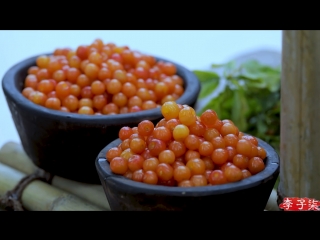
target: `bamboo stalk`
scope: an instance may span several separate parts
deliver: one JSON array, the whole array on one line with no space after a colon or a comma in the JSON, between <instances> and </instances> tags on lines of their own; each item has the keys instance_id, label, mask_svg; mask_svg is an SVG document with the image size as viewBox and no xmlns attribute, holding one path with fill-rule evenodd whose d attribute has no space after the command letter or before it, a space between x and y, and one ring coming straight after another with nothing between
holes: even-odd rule
<instances>
[{"instance_id":1,"label":"bamboo stalk","mask_svg":"<svg viewBox=\"0 0 320 240\"><path fill-rule=\"evenodd\" d=\"M279 201L284 197L304 197L320 199L319 183L320 181L320 149L319 145L320 133L319 123L320 121L320 113L319 109L320 95L320 31L316 30L284 30L282 38L282 68L281 91L281 141L280 181L278 189Z\"/></svg>"},{"instance_id":2,"label":"bamboo stalk","mask_svg":"<svg viewBox=\"0 0 320 240\"><path fill-rule=\"evenodd\" d=\"M30 211L102 211L103 209L90 203L86 202L78 197L59 189L39 180L34 180L28 184L22 193L21 201L24 208ZM2 163L0 163L0 196L2 197L9 191L15 188L15 187L22 178L27 175L21 172Z\"/></svg>"},{"instance_id":3,"label":"bamboo stalk","mask_svg":"<svg viewBox=\"0 0 320 240\"><path fill-rule=\"evenodd\" d=\"M268 201L266 205L265 210L270 211L280 211L277 201L277 192L274 188L271 193Z\"/></svg>"},{"instance_id":4,"label":"bamboo stalk","mask_svg":"<svg viewBox=\"0 0 320 240\"><path fill-rule=\"evenodd\" d=\"M81 198L98 206L104 210L111 210L109 205L103 189L101 185L90 184L82 183L63 178L58 176L54 176L52 180L52 185L65 191L73 194ZM28 157L20 144L13 142L9 142L4 144L0 150L0 162L5 164L26 174L32 174L39 168L34 165L30 158Z\"/></svg>"}]
</instances>

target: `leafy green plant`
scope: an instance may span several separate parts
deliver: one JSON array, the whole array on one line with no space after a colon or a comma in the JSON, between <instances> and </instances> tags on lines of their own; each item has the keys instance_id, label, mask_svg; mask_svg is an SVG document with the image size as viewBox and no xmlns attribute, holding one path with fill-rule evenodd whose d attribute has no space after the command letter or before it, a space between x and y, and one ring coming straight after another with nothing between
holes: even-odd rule
<instances>
[{"instance_id":1,"label":"leafy green plant","mask_svg":"<svg viewBox=\"0 0 320 240\"><path fill-rule=\"evenodd\" d=\"M280 132L280 83L281 69L261 64L257 61L251 60L238 65L233 61L228 63L219 65L212 65L212 71L206 71L196 70L194 71L201 83L202 89L198 99L200 100L210 97L206 104L196 114L200 114L207 109L212 109L216 111L220 119L229 119L233 121L240 131L253 135L267 142L275 148L279 154ZM213 91L217 90L218 86L222 87L222 91L218 94L210 98Z\"/></svg>"}]
</instances>

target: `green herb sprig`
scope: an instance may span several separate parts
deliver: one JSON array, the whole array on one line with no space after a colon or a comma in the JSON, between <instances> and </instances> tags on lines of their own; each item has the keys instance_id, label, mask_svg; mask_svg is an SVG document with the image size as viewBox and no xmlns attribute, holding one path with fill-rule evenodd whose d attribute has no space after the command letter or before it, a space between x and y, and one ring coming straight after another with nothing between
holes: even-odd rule
<instances>
[{"instance_id":1,"label":"green herb sprig","mask_svg":"<svg viewBox=\"0 0 320 240\"><path fill-rule=\"evenodd\" d=\"M212 71L207 71L195 70L194 72L200 81L202 87L198 99L201 100L208 98L206 104L196 113L199 115L207 109L212 109L216 111L220 119L229 119L233 121L240 131L257 137L267 142L274 147L279 154L280 134L280 81L281 71L280 67L273 67L262 64L255 60L251 60L239 65L234 60L225 64L216 65L212 65ZM214 97L208 97L223 83L222 91Z\"/></svg>"}]
</instances>

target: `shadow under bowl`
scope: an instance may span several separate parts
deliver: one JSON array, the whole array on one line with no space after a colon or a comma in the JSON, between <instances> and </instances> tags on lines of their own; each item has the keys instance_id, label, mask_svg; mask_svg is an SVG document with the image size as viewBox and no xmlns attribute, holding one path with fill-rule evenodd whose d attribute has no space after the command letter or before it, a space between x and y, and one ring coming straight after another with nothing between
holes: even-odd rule
<instances>
[{"instance_id":1,"label":"shadow under bowl","mask_svg":"<svg viewBox=\"0 0 320 240\"><path fill-rule=\"evenodd\" d=\"M126 126L135 127L143 120L147 119L156 123L163 118L159 108L133 113L113 115L91 116L73 113L67 113L49 109L45 107L37 105L26 99L21 93L23 89L28 67L35 66L38 55L22 61L10 68L5 74L2 80L2 86L6 99L9 108L23 147L26 153L34 163L37 166L52 174L77 181L89 183L100 184L100 181L96 171L94 160L103 147L112 141L118 138L118 134L121 127ZM194 106L200 91L200 83L196 76L191 71L180 65L168 60L156 57L157 62L158 60L174 63L177 69L177 73L184 81L184 94L175 102Z\"/></svg>"},{"instance_id":2,"label":"shadow under bowl","mask_svg":"<svg viewBox=\"0 0 320 240\"><path fill-rule=\"evenodd\" d=\"M266 150L267 156L265 160L265 169L259 173L250 177L237 182L220 185L197 187L174 187L153 185L137 182L111 172L110 168L105 156L107 152L110 148L118 146L121 140L117 139L102 149L96 159L96 166L105 194L110 206L111 210L116 211L222 211L263 211L266 205L279 173L279 167L280 161L277 152L268 144L258 138L259 145Z\"/></svg>"}]
</instances>

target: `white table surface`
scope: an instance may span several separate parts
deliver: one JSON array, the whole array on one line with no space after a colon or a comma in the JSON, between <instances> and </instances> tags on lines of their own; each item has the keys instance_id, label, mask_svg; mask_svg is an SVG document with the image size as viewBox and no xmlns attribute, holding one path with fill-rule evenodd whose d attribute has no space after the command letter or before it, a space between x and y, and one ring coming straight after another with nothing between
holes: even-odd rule
<instances>
[{"instance_id":1,"label":"white table surface","mask_svg":"<svg viewBox=\"0 0 320 240\"><path fill-rule=\"evenodd\" d=\"M32 31L0 30L0 77L1 81L6 71L12 66L23 59L40 54L51 52L56 48L65 47L69 47L74 49L81 44L90 44L94 39L98 38L102 39L105 43L112 42L120 46L127 45L132 49L170 60L180 64L192 70L207 70L212 63L223 63L240 55L261 50L268 50L281 52L281 40L282 34L280 30L239 31L219 30L165 30L147 30L143 31L129 30L72 31L68 30L58 31L41 31L43 30ZM8 141L13 141L21 143L13 122L1 86L0 95L0 147Z\"/></svg>"}]
</instances>

